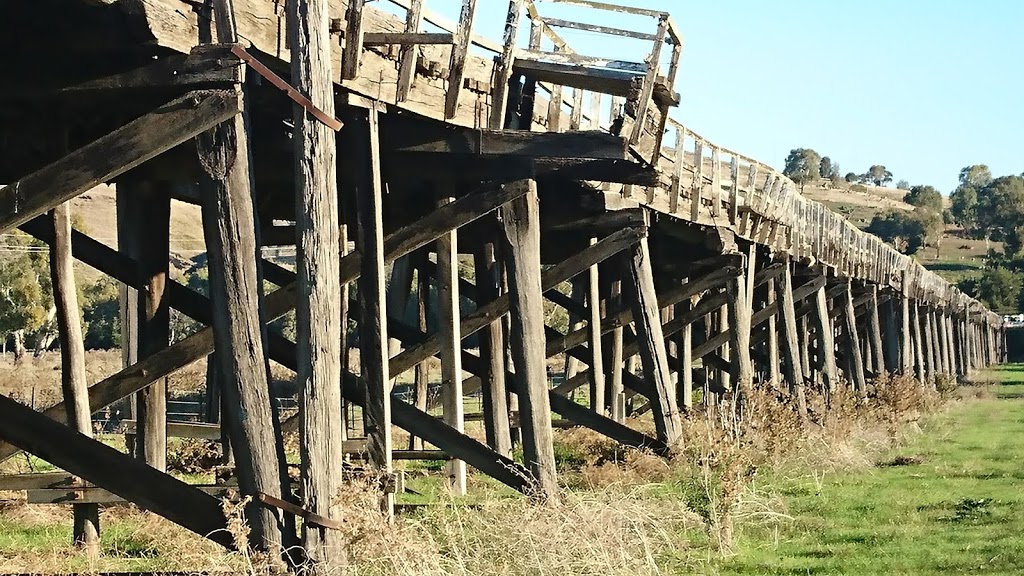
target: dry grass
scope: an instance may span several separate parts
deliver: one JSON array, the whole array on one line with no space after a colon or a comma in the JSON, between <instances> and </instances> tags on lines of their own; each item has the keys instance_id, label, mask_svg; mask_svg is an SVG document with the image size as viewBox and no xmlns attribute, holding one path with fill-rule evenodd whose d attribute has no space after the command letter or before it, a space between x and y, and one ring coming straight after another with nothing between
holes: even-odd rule
<instances>
[{"instance_id":1,"label":"dry grass","mask_svg":"<svg viewBox=\"0 0 1024 576\"><path fill-rule=\"evenodd\" d=\"M440 493L433 504L388 526L377 512L377 497L367 481L354 482L342 495L346 566L327 567L326 573L359 575L396 574L666 574L700 570L712 558L732 555L742 526L777 525L788 520L785 500L758 481L760 475L813 478L816 483L837 472L876 467L882 452L921 432L916 423L925 415L943 407L943 396L905 377L875 380L867 400L843 389L826 398L809 394L810 418L805 424L794 412L787 396L768 388L752 391L741 403L740 417L732 413L733 398L726 398L716 409L691 413L687 418L685 440L670 461L643 451L626 450L594 432L578 429L557 432L556 449L564 489L560 502L542 506L520 497L504 498L495 493L474 506ZM250 553L227 553L153 516L128 509L105 510L105 555L87 570L155 567L206 570L230 569L265 574L281 567ZM20 546L14 555L0 550L0 571L20 570L28 566L45 566L49 572L83 569L78 554L70 547L68 510L22 506L0 515L0 521L23 531L34 526L59 526L69 534L55 546ZM953 401L991 394L982 386L949 391L945 398ZM244 521L232 512L232 531L244 542ZM147 551L131 557L123 542L132 542L130 549ZM649 420L630 424L647 430Z\"/></svg>"}]
</instances>

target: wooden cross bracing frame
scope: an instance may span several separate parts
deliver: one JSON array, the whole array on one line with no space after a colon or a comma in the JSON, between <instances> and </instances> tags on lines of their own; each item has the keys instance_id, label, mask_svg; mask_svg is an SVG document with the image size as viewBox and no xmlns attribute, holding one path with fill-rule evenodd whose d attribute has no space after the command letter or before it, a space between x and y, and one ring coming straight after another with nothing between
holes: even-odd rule
<instances>
[{"instance_id":1,"label":"wooden cross bracing frame","mask_svg":"<svg viewBox=\"0 0 1024 576\"><path fill-rule=\"evenodd\" d=\"M388 438L392 423L439 449L415 454L460 461L518 490L547 498L556 495L551 413L622 443L667 455L678 448L698 371L716 376L707 394L742 393L762 384L766 358L778 358L796 410L807 419L806 391L836 390L839 369L865 394L868 377L899 369L930 382L940 373L966 374L1001 357L997 319L974 301L828 210L801 197L793 183L764 164L712 143L667 117L682 44L671 18L659 12L636 12L657 22L657 30L639 33L582 22L543 18L532 1L511 1L504 45L473 35L474 0L463 0L460 23L446 23L419 0L390 0L408 11L400 22L354 0L335 28L346 32L331 48L341 80L330 87L346 121L341 134L349 153L341 161L337 282L344 287L360 280L361 304L341 314L359 324L365 363L358 377L345 366L340 375L345 402L364 407L371 425L364 452L384 472L393 456ZM266 125L292 117L291 104L245 80L244 67L231 46L192 48L192 22L179 28L152 29L155 46L172 53L155 61L51 85L19 86L0 101L43 95L56 101L147 94L154 106L133 117L102 117L110 133L55 153L50 162L0 189L0 234L19 228L50 244L58 243L44 213L102 182L117 181L122 195L183 180L169 167L199 150L200 191L180 196L203 204L214 288L212 301L171 280L152 299L210 327L170 346L144 350L137 362L89 387L88 406L96 411L215 351L239 397L226 400L235 410L257 408L266 419L258 436L227 413L227 435L264 447L271 463L281 436L266 392L246 397L264 383L267 358L297 370L299 346L265 326L292 310L308 278L256 257L256 218L277 244L294 244L302 225L265 227L266 221L293 215L253 192L262 173ZM0 460L26 449L95 484L225 544L224 519L212 497L69 432L64 402L37 413L0 396ZM389 393L392 378L441 355L451 390L486 391L487 444L461 433L457 391L445 422L429 414L426 393L412 404ZM117 252L80 232L70 234L73 256L143 293L154 281L155 242L139 255ZM385 267L406 256L417 274L417 292L427 296L433 278L449 298L445 331L430 331L424 318L414 325L387 310L407 300L412 276L391 275L406 296L388 299ZM297 502L274 465L238 473L241 493L285 504L253 510L258 534L295 532L286 523ZM555 31L572 28L654 43L643 65L579 56ZM262 2L235 0L238 29L267 68L281 70L282 51L260 22L281 22ZM542 366L561 354L586 368L550 389ZM564 332L542 322L542 297L582 319L579 326ZM613 119L627 117L614 133L602 121L601 100L588 90L612 95ZM623 421L648 409L654 414L655 438ZM550 91L546 134L536 120L537 88ZM525 466L511 460L511 427L522 426ZM476 283L458 275L459 247L474 257ZM531 48L521 51L514 43L523 13L531 20ZM141 26L171 12L165 0L153 0ZM574 281L587 296L576 300L558 290ZM621 8L587 0L562 1L604 11ZM588 383L592 394L585 406L569 396ZM469 52L473 45L500 55L488 63ZM798 323L806 324L815 344L801 346ZM242 468L258 458L236 443ZM666 44L673 48L667 75L659 67ZM479 352L468 348L470 335L487 335ZM354 252L346 239L348 223L358 224ZM280 286L264 296L256 287L262 278ZM328 512L302 509L324 518L323 528L339 521ZM434 61L449 61L448 73L431 75ZM384 51L387 46L399 46L397 62ZM642 370L630 371L630 357L641 359ZM424 20L446 32L423 32ZM664 128L674 147L660 148ZM459 313L458 302L471 301L475 308ZM437 265L426 254L436 242ZM106 472L125 467L124 479ZM626 73L637 83L622 89Z\"/></svg>"}]
</instances>

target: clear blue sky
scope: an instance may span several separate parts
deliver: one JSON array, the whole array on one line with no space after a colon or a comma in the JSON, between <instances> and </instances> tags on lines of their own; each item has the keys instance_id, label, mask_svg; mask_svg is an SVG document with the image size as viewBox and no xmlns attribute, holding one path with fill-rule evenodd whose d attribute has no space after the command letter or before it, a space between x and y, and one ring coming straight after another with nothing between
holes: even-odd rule
<instances>
[{"instance_id":1,"label":"clear blue sky","mask_svg":"<svg viewBox=\"0 0 1024 576\"><path fill-rule=\"evenodd\" d=\"M934 185L947 195L955 186L960 167L985 162L996 175L1024 173L1024 1L1006 0L610 0L617 3L669 11L683 32L685 44L678 86L683 101L675 116L709 139L780 168L790 148L810 147L840 163L842 172L863 172L873 163L885 164L899 180ZM566 30L564 36L579 53L613 51L616 57L635 60L638 49L630 54L594 34ZM617 15L541 3L543 12L605 25L630 26L637 23ZM507 4L504 0L481 0L475 31L498 39ZM428 7L451 6L457 14L457 0L433 0Z\"/></svg>"}]
</instances>

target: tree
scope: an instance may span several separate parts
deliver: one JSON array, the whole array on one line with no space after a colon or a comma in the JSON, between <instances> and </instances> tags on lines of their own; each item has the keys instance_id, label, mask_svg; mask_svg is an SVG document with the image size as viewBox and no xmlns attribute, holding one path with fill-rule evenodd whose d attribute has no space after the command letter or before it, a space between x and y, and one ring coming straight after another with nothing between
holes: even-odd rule
<instances>
[{"instance_id":1,"label":"tree","mask_svg":"<svg viewBox=\"0 0 1024 576\"><path fill-rule=\"evenodd\" d=\"M821 177L821 158L819 154L811 149L800 148L791 150L786 160L783 173L796 183L800 185L802 193L805 184L816 180Z\"/></svg>"},{"instance_id":2,"label":"tree","mask_svg":"<svg viewBox=\"0 0 1024 576\"><path fill-rule=\"evenodd\" d=\"M967 230L976 231L978 226L979 192L991 183L993 179L989 169L985 164L966 166L959 173L959 185L950 195L952 213L957 223Z\"/></svg>"},{"instance_id":3,"label":"tree","mask_svg":"<svg viewBox=\"0 0 1024 576\"><path fill-rule=\"evenodd\" d=\"M94 284L85 288L83 292L83 309L86 326L84 336L86 349L109 349L121 346L119 287L117 281L104 277Z\"/></svg>"},{"instance_id":4,"label":"tree","mask_svg":"<svg viewBox=\"0 0 1024 576\"><path fill-rule=\"evenodd\" d=\"M979 199L978 198L978 191L974 187L960 185L950 196L951 206L950 210L955 222L965 229L968 230L974 229L977 225Z\"/></svg>"},{"instance_id":5,"label":"tree","mask_svg":"<svg viewBox=\"0 0 1024 576\"><path fill-rule=\"evenodd\" d=\"M904 202L914 206L924 208L932 211L941 214L944 206L942 194L932 186L921 185L912 187L904 197Z\"/></svg>"},{"instance_id":6,"label":"tree","mask_svg":"<svg viewBox=\"0 0 1024 576\"><path fill-rule=\"evenodd\" d=\"M882 186L892 181L894 175L883 165L872 165L864 176L866 180L871 182L878 186Z\"/></svg>"},{"instance_id":7,"label":"tree","mask_svg":"<svg viewBox=\"0 0 1024 576\"><path fill-rule=\"evenodd\" d=\"M987 238L1004 241L1004 250L1008 256L1016 256L1022 248L1021 229L1024 225L1024 176L1004 176L993 180L978 192L977 217L977 224L985 233Z\"/></svg>"},{"instance_id":8,"label":"tree","mask_svg":"<svg viewBox=\"0 0 1024 576\"><path fill-rule=\"evenodd\" d=\"M990 309L1002 312L1014 312L1020 309L1020 302L1022 294L1022 278L1020 273L1001 267L992 267L985 270L979 277L966 279L958 283L958 288L968 295L981 301Z\"/></svg>"},{"instance_id":9,"label":"tree","mask_svg":"<svg viewBox=\"0 0 1024 576\"><path fill-rule=\"evenodd\" d=\"M969 186L978 189L988 185L993 179L991 172L987 165L981 164L964 167L960 172L959 177L960 186Z\"/></svg>"},{"instance_id":10,"label":"tree","mask_svg":"<svg viewBox=\"0 0 1024 576\"><path fill-rule=\"evenodd\" d=\"M905 180L900 180L897 184L896 189L909 191L911 189L911 185Z\"/></svg>"},{"instance_id":11,"label":"tree","mask_svg":"<svg viewBox=\"0 0 1024 576\"><path fill-rule=\"evenodd\" d=\"M39 329L47 319L47 313L52 301L48 291L50 287L48 265L42 245L31 241L23 234L11 234L5 244L13 256L0 260L0 336L5 340L12 335L14 339L15 362L24 358L26 333Z\"/></svg>"},{"instance_id":12,"label":"tree","mask_svg":"<svg viewBox=\"0 0 1024 576\"><path fill-rule=\"evenodd\" d=\"M942 219L941 214L920 207L911 212L893 209L877 215L873 218L866 231L876 235L892 245L905 254L914 254L922 247L926 245L939 245L942 229Z\"/></svg>"},{"instance_id":13,"label":"tree","mask_svg":"<svg viewBox=\"0 0 1024 576\"><path fill-rule=\"evenodd\" d=\"M835 163L827 156L821 158L819 165L819 169L820 177L831 180L837 178L839 174L839 165Z\"/></svg>"},{"instance_id":14,"label":"tree","mask_svg":"<svg viewBox=\"0 0 1024 576\"><path fill-rule=\"evenodd\" d=\"M844 180L849 183L853 183L859 180L860 176L857 174L853 172L849 172L845 175Z\"/></svg>"}]
</instances>

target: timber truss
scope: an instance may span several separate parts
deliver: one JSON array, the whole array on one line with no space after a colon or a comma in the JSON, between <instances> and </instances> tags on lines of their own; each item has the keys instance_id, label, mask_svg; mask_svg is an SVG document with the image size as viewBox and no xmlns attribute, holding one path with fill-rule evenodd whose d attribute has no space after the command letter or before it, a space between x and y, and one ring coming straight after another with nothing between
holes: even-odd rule
<instances>
[{"instance_id":1,"label":"timber truss","mask_svg":"<svg viewBox=\"0 0 1024 576\"><path fill-rule=\"evenodd\" d=\"M385 477L393 471L392 426L407 430L419 455L428 444L443 452L452 489L464 490L467 465L523 493L550 499L559 491L552 443L553 422L589 428L616 442L667 456L677 449L694 404L760 386L775 386L805 418L807 388L831 393L846 385L866 396L872 377L902 371L931 386L941 374L963 376L1003 358L999 317L822 206L800 197L792 183L765 165L712 144L668 118L683 40L669 15L582 0L564 3L631 12L654 21L653 31L627 31L544 17L532 1L511 1L504 44L494 44L470 33L476 2L466 0L460 23L449 23L410 0L405 23L353 0L335 15L337 117L293 92L277 47L280 16L261 0L234 0L240 36L251 45L198 43L211 16L202 10L176 18L177 0L155 0L120 24L120 6L63 0L72 13L110 33L103 49L121 58L99 64L71 50L82 38L69 33L65 54L47 61L51 78L0 94L0 176L11 183L0 190L0 234L19 229L117 280L137 294L122 322L137 357L120 371L88 386L88 410L94 412L139 393L135 459L67 427L70 410L63 402L39 412L0 396L0 459L25 450L94 485L231 547L217 497L162 473L166 434L163 380L186 365L210 356L223 408L222 426L234 452L239 493L249 497L253 545L295 541L295 515L325 530L338 520L314 489L293 490L283 459L282 430L309 428L311 420L283 421L270 400L267 360L300 371L298 345L268 326L308 298L311 282L337 282L343 319L358 323L360 370L350 370L348 334L342 331L340 389L345 402L363 407L368 464ZM333 223L339 267L313 279L262 258L262 247L297 244L291 118L296 105L337 132L340 218ZM172 199L201 205L210 266L209 297L167 278L169 207ZM117 183L120 251L78 231L62 235L51 214L65 203L106 181ZM652 51L631 63L576 54L554 30L581 29L653 43ZM466 435L462 398L480 391L485 441ZM167 325L170 307L206 326L197 333L169 345ZM5 38L29 38L37 15L29 2L10 3L26 30L0 29ZM431 413L429 358L441 358L441 418ZM417 375L412 402L391 393L395 377L413 369ZM552 358L566 363L566 379L551 387L545 367ZM563 308L571 319L568 330L544 323L549 308ZM528 48L516 46L524 13L532 26ZM124 24L155 38L144 46L116 27ZM653 436L626 420L650 412ZM470 54L471 45L495 50L492 60ZM434 62L448 62L447 83L441 79ZM421 32L423 19L448 31ZM472 262L473 274L460 273L461 258ZM516 441L522 445L522 463L511 458ZM341 420L341 405L326 418ZM675 144L663 148L666 130Z\"/></svg>"}]
</instances>

